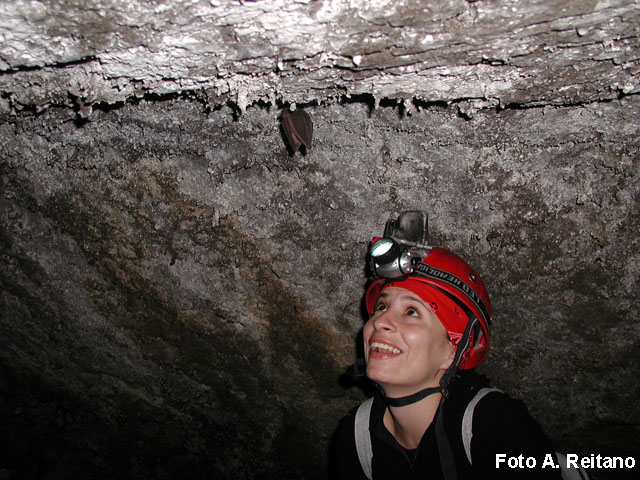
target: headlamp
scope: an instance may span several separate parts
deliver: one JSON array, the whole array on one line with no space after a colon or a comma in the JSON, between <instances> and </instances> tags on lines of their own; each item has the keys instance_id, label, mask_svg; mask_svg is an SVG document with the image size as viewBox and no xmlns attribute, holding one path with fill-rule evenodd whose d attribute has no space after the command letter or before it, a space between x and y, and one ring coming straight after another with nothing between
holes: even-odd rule
<instances>
[{"instance_id":1,"label":"headlamp","mask_svg":"<svg viewBox=\"0 0 640 480\"><path fill-rule=\"evenodd\" d=\"M369 251L371 269L377 276L389 279L398 278L413 272L414 268L413 255L406 249L401 247L397 242L390 238L383 238L376 241L371 247Z\"/></svg>"}]
</instances>

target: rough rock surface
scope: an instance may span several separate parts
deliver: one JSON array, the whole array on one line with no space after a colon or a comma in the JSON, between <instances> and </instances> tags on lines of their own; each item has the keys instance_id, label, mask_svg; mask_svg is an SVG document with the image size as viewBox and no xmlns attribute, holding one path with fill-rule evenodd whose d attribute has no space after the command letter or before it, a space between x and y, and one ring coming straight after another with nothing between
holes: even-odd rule
<instances>
[{"instance_id":1,"label":"rough rock surface","mask_svg":"<svg viewBox=\"0 0 640 480\"><path fill-rule=\"evenodd\" d=\"M428 101L469 101L472 108L514 104L568 104L615 98L621 94L638 93L640 8L637 1L621 0L593 1L579 0L553 1L381 0L271 0L267 1L143 0L62 1L4 0L0 1L0 69L10 74L0 76L0 90L5 93L1 109L44 108L52 104L72 104L84 116L90 115L93 106L123 101L135 96L193 90L212 105L231 100L242 110L256 101L297 103L330 102L343 95L372 94L377 102L386 98L400 98L410 106L413 99Z\"/></svg>"},{"instance_id":2,"label":"rough rock surface","mask_svg":"<svg viewBox=\"0 0 640 480\"><path fill-rule=\"evenodd\" d=\"M482 273L492 295L494 341L488 362L481 367L501 388L526 401L560 451L633 456L640 462L639 398L640 158L638 75L638 2L379 1L259 2L78 1L74 2L1 1L0 171L0 478L327 478L329 440L341 416L364 396L339 378L355 357L367 242L389 218L408 208L428 210L433 242L459 252ZM287 150L278 118L282 105L303 104L315 123L312 149L296 155ZM591 478L636 478L637 471L594 471Z\"/></svg>"}]
</instances>

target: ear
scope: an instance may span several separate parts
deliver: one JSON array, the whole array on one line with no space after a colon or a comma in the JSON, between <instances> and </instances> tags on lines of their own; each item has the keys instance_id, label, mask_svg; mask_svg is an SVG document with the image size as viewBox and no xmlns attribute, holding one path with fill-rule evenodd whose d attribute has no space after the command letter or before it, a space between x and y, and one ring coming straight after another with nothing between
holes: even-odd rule
<instances>
[{"instance_id":1,"label":"ear","mask_svg":"<svg viewBox=\"0 0 640 480\"><path fill-rule=\"evenodd\" d=\"M451 341L447 335L446 345L447 353L445 358L441 366L441 369L446 371L450 367L453 362L455 357L456 349Z\"/></svg>"}]
</instances>

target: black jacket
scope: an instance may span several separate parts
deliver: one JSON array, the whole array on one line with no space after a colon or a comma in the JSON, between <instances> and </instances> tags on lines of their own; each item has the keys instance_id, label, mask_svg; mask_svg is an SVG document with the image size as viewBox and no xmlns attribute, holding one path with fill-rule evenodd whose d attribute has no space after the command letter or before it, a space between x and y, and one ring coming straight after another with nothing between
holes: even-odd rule
<instances>
[{"instance_id":1,"label":"black jacket","mask_svg":"<svg viewBox=\"0 0 640 480\"><path fill-rule=\"evenodd\" d=\"M524 403L500 392L492 392L482 399L476 406L473 418L473 438L471 444L472 466L468 461L462 441L462 419L466 407L479 389L487 385L486 379L472 372L464 372L451 383L448 396L444 404L444 424L453 455L459 480L474 478L512 479L561 479L560 469L549 466L542 468L543 463L553 461L557 465L552 446L539 425L529 414ZM414 452L408 452L400 446L383 424L383 417L386 407L383 399L377 394L372 407L369 427L371 432L373 453L372 468L374 479L443 479L435 431L438 412ZM335 435L334 469L339 479L351 480L366 479L359 462L355 444L354 427L356 406L342 421ZM523 466L528 457L534 457L536 468L509 468L506 461L496 468L496 454L505 454L506 458L522 456Z\"/></svg>"}]
</instances>

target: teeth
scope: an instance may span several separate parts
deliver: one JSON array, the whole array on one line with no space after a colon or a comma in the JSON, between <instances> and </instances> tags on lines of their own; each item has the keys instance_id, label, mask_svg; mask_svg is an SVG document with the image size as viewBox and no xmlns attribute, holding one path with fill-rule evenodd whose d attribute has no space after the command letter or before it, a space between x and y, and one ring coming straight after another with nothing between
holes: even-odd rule
<instances>
[{"instance_id":1,"label":"teeth","mask_svg":"<svg viewBox=\"0 0 640 480\"><path fill-rule=\"evenodd\" d=\"M382 351L387 351L391 353L398 354L402 352L399 349L389 345L383 343L377 342L373 342L370 344L372 349L379 352Z\"/></svg>"}]
</instances>

